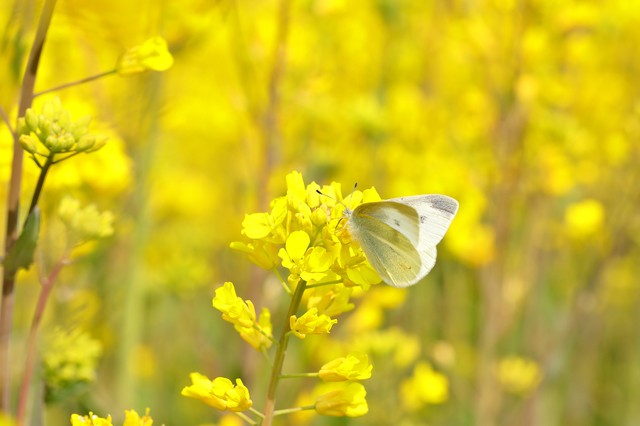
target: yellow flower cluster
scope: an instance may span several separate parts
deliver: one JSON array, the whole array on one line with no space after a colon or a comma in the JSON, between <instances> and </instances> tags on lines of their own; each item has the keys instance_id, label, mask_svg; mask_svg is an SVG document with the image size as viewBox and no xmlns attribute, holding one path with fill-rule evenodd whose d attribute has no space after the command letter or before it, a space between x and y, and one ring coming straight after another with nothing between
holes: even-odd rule
<instances>
[{"instance_id":1,"label":"yellow flower cluster","mask_svg":"<svg viewBox=\"0 0 640 426\"><path fill-rule=\"evenodd\" d=\"M85 117L76 121L72 121L69 112L63 109L60 99L56 97L44 103L39 113L31 108L27 109L25 116L19 119L18 128L20 134L19 141L23 149L28 152L39 167L44 167L38 157L51 163L68 158L56 159L56 154L66 154L70 156L82 152L87 153L95 151L103 147L106 143L106 137L97 136L89 133L90 117Z\"/></svg>"},{"instance_id":2,"label":"yellow flower cluster","mask_svg":"<svg viewBox=\"0 0 640 426\"><path fill-rule=\"evenodd\" d=\"M240 412L249 409L252 405L248 389L244 385L241 379L236 379L236 385L234 386L230 379L219 377L212 381L202 374L196 373L191 373L190 376L192 382L191 386L184 387L181 393L184 396L198 399L211 406L219 410L228 410L234 412Z\"/></svg>"},{"instance_id":3,"label":"yellow flower cluster","mask_svg":"<svg viewBox=\"0 0 640 426\"><path fill-rule=\"evenodd\" d=\"M76 414L72 414L71 419L71 426L113 426L110 414L107 418L101 418L90 412L89 415L83 416ZM125 410L125 419L122 426L152 426L153 420L149 414L149 408L147 408L144 416L140 416L135 410Z\"/></svg>"},{"instance_id":4,"label":"yellow flower cluster","mask_svg":"<svg viewBox=\"0 0 640 426\"><path fill-rule=\"evenodd\" d=\"M58 209L58 214L65 225L69 234L69 243L72 245L108 236L113 234L113 223L114 217L112 213L108 211L104 212L99 212L94 204L84 207L81 206L79 201L70 197L65 197L61 202Z\"/></svg>"},{"instance_id":5,"label":"yellow flower cluster","mask_svg":"<svg viewBox=\"0 0 640 426\"><path fill-rule=\"evenodd\" d=\"M301 279L311 284L330 282L343 282L347 287L357 285L366 287L381 282L380 278L367 261L359 246L353 241L341 226L345 204L352 208L363 202L379 201L380 197L374 189L355 191L347 198L343 198L340 185L336 183L322 187L314 182L305 186L302 176L299 172L293 172L286 176L287 188L287 195L272 200L270 212L256 213L246 215L243 222L242 234L249 238L251 242L233 242L230 247L246 254L252 262L265 269L272 270L279 266L289 269L288 284L294 288Z\"/></svg>"},{"instance_id":6,"label":"yellow flower cluster","mask_svg":"<svg viewBox=\"0 0 640 426\"><path fill-rule=\"evenodd\" d=\"M45 380L48 389L51 395L73 388L82 383L89 383L95 380L97 363L102 353L102 346L100 342L92 338L87 334L77 329L67 332L57 327L49 337L46 346L47 350L43 357Z\"/></svg>"},{"instance_id":7,"label":"yellow flower cluster","mask_svg":"<svg viewBox=\"0 0 640 426\"><path fill-rule=\"evenodd\" d=\"M525 395L534 390L542 380L542 376L538 364L533 360L516 356L509 356L500 360L497 369L497 376L500 383L504 390L512 394Z\"/></svg>"},{"instance_id":8,"label":"yellow flower cluster","mask_svg":"<svg viewBox=\"0 0 640 426\"><path fill-rule=\"evenodd\" d=\"M226 321L231 323L242 338L258 350L267 349L272 345L272 327L270 317L270 312L264 307L261 313L259 319L256 320L256 313L253 303L249 300L245 301L236 295L235 287L232 282L227 282L215 291L215 296L212 301L213 307L222 312L222 318Z\"/></svg>"},{"instance_id":9,"label":"yellow flower cluster","mask_svg":"<svg viewBox=\"0 0 640 426\"><path fill-rule=\"evenodd\" d=\"M403 382L401 389L403 405L410 410L417 410L426 404L440 404L447 401L449 393L449 383L446 376L434 370L430 365L425 362L419 362L416 366L412 377Z\"/></svg>"}]
</instances>

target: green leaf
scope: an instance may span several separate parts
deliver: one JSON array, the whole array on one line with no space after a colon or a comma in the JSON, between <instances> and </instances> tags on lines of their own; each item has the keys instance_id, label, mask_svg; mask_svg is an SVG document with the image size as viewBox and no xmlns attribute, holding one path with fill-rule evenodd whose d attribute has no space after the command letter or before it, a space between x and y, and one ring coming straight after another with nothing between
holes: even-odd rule
<instances>
[{"instance_id":1,"label":"green leaf","mask_svg":"<svg viewBox=\"0 0 640 426\"><path fill-rule=\"evenodd\" d=\"M40 212L37 206L29 215L22 231L20 235L7 254L4 260L4 264L5 272L12 275L16 273L22 268L26 270L31 266L38 239L40 223Z\"/></svg>"}]
</instances>

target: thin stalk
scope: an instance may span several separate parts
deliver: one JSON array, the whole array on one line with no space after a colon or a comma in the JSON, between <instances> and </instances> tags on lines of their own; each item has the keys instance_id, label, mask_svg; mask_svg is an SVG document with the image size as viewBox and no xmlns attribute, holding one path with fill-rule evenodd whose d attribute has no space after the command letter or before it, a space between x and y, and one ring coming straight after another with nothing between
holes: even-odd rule
<instances>
[{"instance_id":1,"label":"thin stalk","mask_svg":"<svg viewBox=\"0 0 640 426\"><path fill-rule=\"evenodd\" d=\"M42 284L41 290L35 310L28 338L24 373L20 389L19 396L17 414L17 425L22 426L25 422L26 405L28 400L29 390L36 360L37 348L37 338L39 329L50 293L62 268L68 263L68 251L54 266L51 272L47 278Z\"/></svg>"},{"instance_id":2,"label":"thin stalk","mask_svg":"<svg viewBox=\"0 0 640 426\"><path fill-rule=\"evenodd\" d=\"M290 328L289 318L297 313L303 294L306 288L306 282L301 280L296 287L280 334L279 343L275 357L268 389L264 410L265 418L262 424L264 426L271 426L273 419L275 408L276 396L276 392L280 377L288 343Z\"/></svg>"},{"instance_id":3,"label":"thin stalk","mask_svg":"<svg viewBox=\"0 0 640 426\"><path fill-rule=\"evenodd\" d=\"M258 423L249 417L245 414L241 412L235 412L235 414L249 424L253 426L258 425Z\"/></svg>"},{"instance_id":4,"label":"thin stalk","mask_svg":"<svg viewBox=\"0 0 640 426\"><path fill-rule=\"evenodd\" d=\"M10 351L10 340L13 316L15 274L3 269L2 298L0 313L0 412L8 413L10 397L10 378L11 364L9 355ZM32 47L28 59L20 93L20 101L18 111L18 117L23 116L32 103L36 76L41 55L57 0L45 0ZM4 250L6 255L18 237L19 199L21 190L23 151L19 143L18 136L14 131L13 155L7 205L7 217Z\"/></svg>"},{"instance_id":5,"label":"thin stalk","mask_svg":"<svg viewBox=\"0 0 640 426\"><path fill-rule=\"evenodd\" d=\"M78 80L70 82L39 92L35 93L33 96L34 98L41 95L71 87L90 82L103 77L114 74L118 71L115 68L112 70L104 72L91 76Z\"/></svg>"},{"instance_id":6,"label":"thin stalk","mask_svg":"<svg viewBox=\"0 0 640 426\"><path fill-rule=\"evenodd\" d=\"M308 373L300 373L288 374L280 375L281 380L282 379L297 378L311 378L318 377L320 373L316 372L312 372Z\"/></svg>"},{"instance_id":7,"label":"thin stalk","mask_svg":"<svg viewBox=\"0 0 640 426\"><path fill-rule=\"evenodd\" d=\"M307 405L309 406L296 407L285 409L276 410L274 413L274 416L289 414L306 410L310 410L315 409L315 405Z\"/></svg>"},{"instance_id":8,"label":"thin stalk","mask_svg":"<svg viewBox=\"0 0 640 426\"><path fill-rule=\"evenodd\" d=\"M11 125L10 120L8 115L2 106L0 104L0 116L7 126L11 134L14 135L15 132Z\"/></svg>"},{"instance_id":9,"label":"thin stalk","mask_svg":"<svg viewBox=\"0 0 640 426\"><path fill-rule=\"evenodd\" d=\"M44 164L41 169L41 170L32 198L29 210L28 211L27 218L30 213L34 210L38 203L44 184L48 171L50 167L53 163L53 155L47 158Z\"/></svg>"}]
</instances>

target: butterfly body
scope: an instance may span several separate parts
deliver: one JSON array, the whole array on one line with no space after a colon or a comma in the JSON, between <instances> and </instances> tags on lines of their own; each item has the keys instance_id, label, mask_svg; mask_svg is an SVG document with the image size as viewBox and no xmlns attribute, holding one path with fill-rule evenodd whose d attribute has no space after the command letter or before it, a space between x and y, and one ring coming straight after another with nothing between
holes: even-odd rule
<instances>
[{"instance_id":1,"label":"butterfly body","mask_svg":"<svg viewBox=\"0 0 640 426\"><path fill-rule=\"evenodd\" d=\"M397 287L406 287L415 284L427 275L435 264L437 254L436 245L441 241L458 209L458 202L451 197L433 194L404 197L375 202L361 204L353 210L346 209L344 215L348 219L346 226L353 239L359 243L370 264L387 284Z\"/></svg>"}]
</instances>

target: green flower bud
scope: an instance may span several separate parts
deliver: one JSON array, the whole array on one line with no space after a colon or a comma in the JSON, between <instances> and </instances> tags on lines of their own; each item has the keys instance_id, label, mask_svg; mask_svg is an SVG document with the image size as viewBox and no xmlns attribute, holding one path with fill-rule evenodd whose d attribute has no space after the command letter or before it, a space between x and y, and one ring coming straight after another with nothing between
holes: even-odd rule
<instances>
[{"instance_id":1,"label":"green flower bud","mask_svg":"<svg viewBox=\"0 0 640 426\"><path fill-rule=\"evenodd\" d=\"M105 136L97 136L96 135L95 140L93 147L89 149L86 151L87 153L96 151L100 149L104 146L106 145L108 138Z\"/></svg>"},{"instance_id":2,"label":"green flower bud","mask_svg":"<svg viewBox=\"0 0 640 426\"><path fill-rule=\"evenodd\" d=\"M19 142L23 149L28 152L34 155L37 151L37 140L33 137L29 135L24 135L24 134L19 137Z\"/></svg>"},{"instance_id":3,"label":"green flower bud","mask_svg":"<svg viewBox=\"0 0 640 426\"><path fill-rule=\"evenodd\" d=\"M78 152L84 152L89 150L94 147L94 146L96 142L96 137L92 135L85 135L81 137L80 137L75 150Z\"/></svg>"},{"instance_id":4,"label":"green flower bud","mask_svg":"<svg viewBox=\"0 0 640 426\"><path fill-rule=\"evenodd\" d=\"M70 134L66 133L61 135L61 136L57 138L57 145L54 151L61 152L68 152L72 150L75 144L75 138Z\"/></svg>"},{"instance_id":5,"label":"green flower bud","mask_svg":"<svg viewBox=\"0 0 640 426\"><path fill-rule=\"evenodd\" d=\"M30 108L26 111L23 121L25 121L26 126L28 126L28 131L35 131L38 127L38 117L36 113Z\"/></svg>"},{"instance_id":6,"label":"green flower bud","mask_svg":"<svg viewBox=\"0 0 640 426\"><path fill-rule=\"evenodd\" d=\"M49 101L44 103L42 109L42 114L46 119L54 121L60 119L61 114L64 112L61 102L59 98L55 97Z\"/></svg>"}]
</instances>

